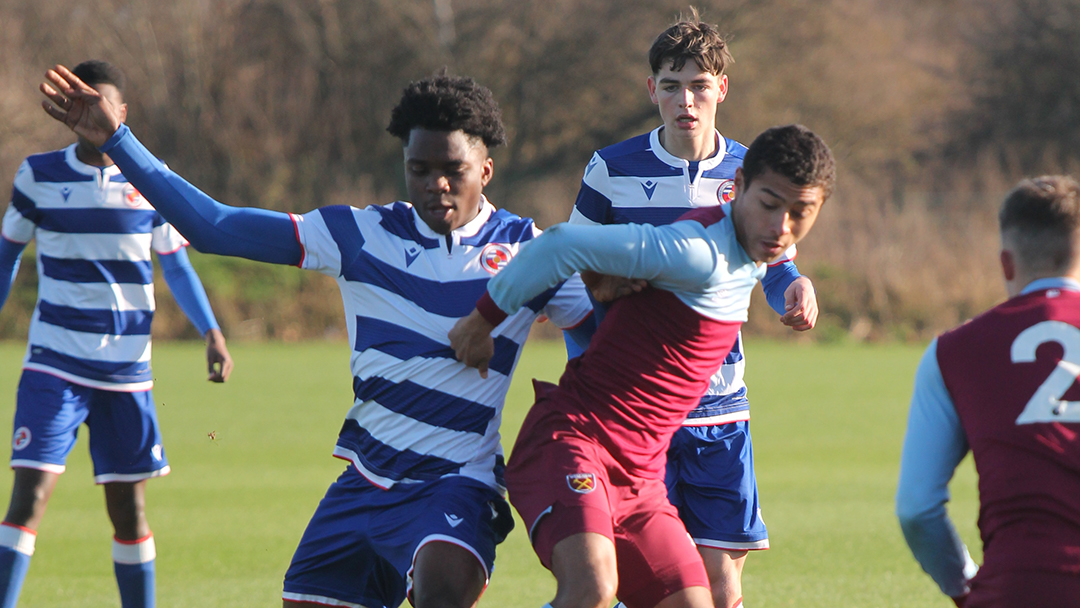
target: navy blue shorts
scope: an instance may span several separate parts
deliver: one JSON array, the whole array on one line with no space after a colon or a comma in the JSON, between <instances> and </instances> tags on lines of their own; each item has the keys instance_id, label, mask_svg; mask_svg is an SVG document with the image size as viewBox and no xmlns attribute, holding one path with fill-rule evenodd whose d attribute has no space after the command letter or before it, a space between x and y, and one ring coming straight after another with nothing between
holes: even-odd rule
<instances>
[{"instance_id":1,"label":"navy blue shorts","mask_svg":"<svg viewBox=\"0 0 1080 608\"><path fill-rule=\"evenodd\" d=\"M748 420L720 425L695 427L684 426L673 435L667 455L666 483L670 502L676 507L687 530L697 545L734 551L765 549L769 547L767 529L761 517Z\"/></svg>"},{"instance_id":2,"label":"navy blue shorts","mask_svg":"<svg viewBox=\"0 0 1080 608\"><path fill-rule=\"evenodd\" d=\"M12 445L11 467L16 468L30 468L61 474L65 469L66 458L75 445L79 426L85 421L90 431L89 446L96 483L133 482L169 473L151 391L120 392L82 386L46 373L24 369L18 388Z\"/></svg>"},{"instance_id":3,"label":"navy blue shorts","mask_svg":"<svg viewBox=\"0 0 1080 608\"><path fill-rule=\"evenodd\" d=\"M509 506L499 493L478 481L456 475L424 483L397 484L386 490L375 487L350 465L328 490L308 525L285 576L283 599L339 606L374 608L396 608L405 600L410 589L413 559L421 547L430 542L451 542L471 552L483 566L489 580L493 567L496 545L503 541L514 525Z\"/></svg>"}]
</instances>

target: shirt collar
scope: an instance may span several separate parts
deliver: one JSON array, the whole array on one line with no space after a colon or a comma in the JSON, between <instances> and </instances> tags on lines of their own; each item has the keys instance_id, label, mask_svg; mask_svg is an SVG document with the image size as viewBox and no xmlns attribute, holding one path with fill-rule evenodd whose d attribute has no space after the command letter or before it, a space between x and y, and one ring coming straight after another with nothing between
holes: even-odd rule
<instances>
[{"instance_id":1,"label":"shirt collar","mask_svg":"<svg viewBox=\"0 0 1080 608\"><path fill-rule=\"evenodd\" d=\"M663 147L659 138L659 133L665 128L661 126L650 132L650 146L657 158L671 166L681 168L688 167L691 161L674 156ZM717 148L715 154L709 158L698 161L699 174L712 169L719 165L726 156L726 141L719 132L714 130Z\"/></svg>"},{"instance_id":2,"label":"shirt collar","mask_svg":"<svg viewBox=\"0 0 1080 608\"><path fill-rule=\"evenodd\" d=\"M99 167L87 164L78 159L76 152L78 144L72 144L64 149L65 159L69 166L78 173L89 175L96 175L100 174L109 177L120 174L120 168L114 164L104 167Z\"/></svg>"},{"instance_id":3,"label":"shirt collar","mask_svg":"<svg viewBox=\"0 0 1080 608\"><path fill-rule=\"evenodd\" d=\"M1053 277L1037 279L1028 284L1019 294L1022 295L1037 291L1052 289L1065 289L1075 291L1080 291L1080 282L1070 278L1064 277Z\"/></svg>"}]
</instances>

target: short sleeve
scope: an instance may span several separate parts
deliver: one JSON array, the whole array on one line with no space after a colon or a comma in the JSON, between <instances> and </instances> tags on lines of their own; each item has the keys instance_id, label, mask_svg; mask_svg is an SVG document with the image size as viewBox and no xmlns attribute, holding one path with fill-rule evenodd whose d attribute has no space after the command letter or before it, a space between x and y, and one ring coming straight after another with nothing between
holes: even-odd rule
<instances>
[{"instance_id":1,"label":"short sleeve","mask_svg":"<svg viewBox=\"0 0 1080 608\"><path fill-rule=\"evenodd\" d=\"M166 255L171 254L188 245L188 241L169 223L162 221L160 223L156 222L156 224L152 231L151 247L158 255Z\"/></svg>"},{"instance_id":2,"label":"short sleeve","mask_svg":"<svg viewBox=\"0 0 1080 608\"><path fill-rule=\"evenodd\" d=\"M341 250L327 224L324 212L338 212L342 213L350 207L318 209L301 215L291 215L296 226L297 236L303 252L300 268L317 271L335 278L341 274ZM350 212L347 217L337 218L348 221L352 227L356 226L354 218Z\"/></svg>"},{"instance_id":3,"label":"short sleeve","mask_svg":"<svg viewBox=\"0 0 1080 608\"><path fill-rule=\"evenodd\" d=\"M36 223L31 219L35 216L36 206L35 202L27 196L26 192L31 190L34 184L33 173L29 166L28 162L24 161L19 167L14 181L11 200L3 218L2 233L4 238L17 243L27 243L35 237Z\"/></svg>"}]
</instances>

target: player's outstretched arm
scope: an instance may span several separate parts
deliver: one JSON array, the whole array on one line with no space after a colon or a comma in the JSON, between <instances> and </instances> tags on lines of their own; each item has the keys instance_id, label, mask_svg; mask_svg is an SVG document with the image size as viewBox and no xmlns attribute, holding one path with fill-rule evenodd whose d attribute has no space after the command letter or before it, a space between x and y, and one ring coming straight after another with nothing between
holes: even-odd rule
<instances>
[{"instance_id":1,"label":"player's outstretched arm","mask_svg":"<svg viewBox=\"0 0 1080 608\"><path fill-rule=\"evenodd\" d=\"M804 276L800 276L788 285L784 293L785 307L786 311L781 318L781 322L796 331L806 331L814 328L819 313L815 290L810 279Z\"/></svg>"},{"instance_id":2,"label":"player's outstretched arm","mask_svg":"<svg viewBox=\"0 0 1080 608\"><path fill-rule=\"evenodd\" d=\"M219 203L168 169L142 145L121 121L118 111L102 96L61 65L45 74L49 82L41 85L41 91L48 99L42 103L46 112L98 147L112 159L135 188L200 251L273 263L295 265L301 261L302 253L293 222L288 214L255 208L236 208Z\"/></svg>"},{"instance_id":3,"label":"player's outstretched arm","mask_svg":"<svg viewBox=\"0 0 1080 608\"><path fill-rule=\"evenodd\" d=\"M204 288L190 261L184 248L182 247L175 252L158 256L163 269L163 275L178 305L204 338L207 346L208 380L212 382L226 382L234 364L225 345L225 340L212 310Z\"/></svg>"}]
</instances>

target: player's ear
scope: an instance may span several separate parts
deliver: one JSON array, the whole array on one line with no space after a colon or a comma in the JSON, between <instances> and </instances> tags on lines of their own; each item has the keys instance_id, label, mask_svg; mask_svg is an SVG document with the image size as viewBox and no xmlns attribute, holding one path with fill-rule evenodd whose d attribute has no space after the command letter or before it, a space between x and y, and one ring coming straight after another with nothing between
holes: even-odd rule
<instances>
[{"instance_id":1,"label":"player's ear","mask_svg":"<svg viewBox=\"0 0 1080 608\"><path fill-rule=\"evenodd\" d=\"M658 104L658 99L656 95L656 81L654 75L650 75L647 79L647 87L651 101L655 104Z\"/></svg>"},{"instance_id":2,"label":"player's ear","mask_svg":"<svg viewBox=\"0 0 1080 608\"><path fill-rule=\"evenodd\" d=\"M728 79L727 75L721 75L718 79L718 86L719 90L718 94L717 103L723 102L726 97L728 90Z\"/></svg>"},{"instance_id":3,"label":"player's ear","mask_svg":"<svg viewBox=\"0 0 1080 608\"><path fill-rule=\"evenodd\" d=\"M737 198L743 191L745 183L743 168L741 166L736 169L734 180L734 187L733 198Z\"/></svg>"},{"instance_id":4,"label":"player's ear","mask_svg":"<svg viewBox=\"0 0 1080 608\"><path fill-rule=\"evenodd\" d=\"M119 117L121 123L126 123L127 113L128 107L126 103L122 103L118 109Z\"/></svg>"},{"instance_id":5,"label":"player's ear","mask_svg":"<svg viewBox=\"0 0 1080 608\"><path fill-rule=\"evenodd\" d=\"M1000 260L1005 281L1011 281L1015 279L1016 275L1016 263L1014 255L1009 249L1003 249L1000 253Z\"/></svg>"},{"instance_id":6,"label":"player's ear","mask_svg":"<svg viewBox=\"0 0 1080 608\"><path fill-rule=\"evenodd\" d=\"M493 176L493 160L491 157L487 157L482 166L481 183L485 188L492 178Z\"/></svg>"}]
</instances>

